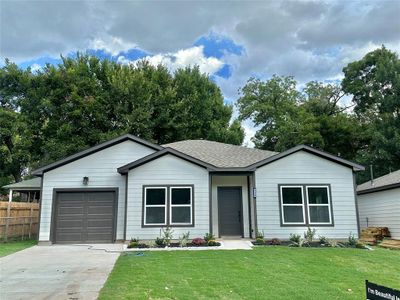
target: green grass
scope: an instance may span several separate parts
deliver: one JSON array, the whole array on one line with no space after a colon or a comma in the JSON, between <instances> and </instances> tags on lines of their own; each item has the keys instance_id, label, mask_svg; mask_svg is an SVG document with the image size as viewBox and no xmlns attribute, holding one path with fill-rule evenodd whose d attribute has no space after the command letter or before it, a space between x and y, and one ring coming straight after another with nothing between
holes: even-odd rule
<instances>
[{"instance_id":1,"label":"green grass","mask_svg":"<svg viewBox=\"0 0 400 300\"><path fill-rule=\"evenodd\" d=\"M381 249L371 251L356 249L344 249L336 248L326 249L275 247L260 247L250 251L175 251L145 252L143 257L126 254L121 255L100 294L100 299L365 299L365 280L394 288L400 289L400 251Z\"/></svg>"},{"instance_id":2,"label":"green grass","mask_svg":"<svg viewBox=\"0 0 400 300\"><path fill-rule=\"evenodd\" d=\"M19 251L37 244L37 240L26 240L22 241L14 241L4 242L0 242L0 257L2 257L13 253Z\"/></svg>"}]
</instances>

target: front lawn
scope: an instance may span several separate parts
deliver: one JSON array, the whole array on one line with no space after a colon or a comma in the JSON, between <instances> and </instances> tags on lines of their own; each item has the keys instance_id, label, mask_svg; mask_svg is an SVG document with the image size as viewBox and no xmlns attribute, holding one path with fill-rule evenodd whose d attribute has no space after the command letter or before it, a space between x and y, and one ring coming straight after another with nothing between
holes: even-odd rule
<instances>
[{"instance_id":1,"label":"front lawn","mask_svg":"<svg viewBox=\"0 0 400 300\"><path fill-rule=\"evenodd\" d=\"M251 251L240 250L230 251L174 251L144 252L144 256L135 256L134 252L121 255L100 294L100 299L265 299L365 299L365 280L395 288L400 289L400 251L381 249L371 251L355 249L330 248L326 249L278 247L255 248Z\"/></svg>"},{"instance_id":2,"label":"front lawn","mask_svg":"<svg viewBox=\"0 0 400 300\"><path fill-rule=\"evenodd\" d=\"M19 251L37 244L37 240L26 240L22 241L14 241L4 242L0 241L0 257L2 257L13 253Z\"/></svg>"}]
</instances>

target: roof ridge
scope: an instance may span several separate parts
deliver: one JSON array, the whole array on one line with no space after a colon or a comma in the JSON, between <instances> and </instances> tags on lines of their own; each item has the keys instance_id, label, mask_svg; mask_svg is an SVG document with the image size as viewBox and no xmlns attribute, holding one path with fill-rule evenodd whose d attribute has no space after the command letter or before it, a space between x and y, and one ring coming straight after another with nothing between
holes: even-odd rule
<instances>
[{"instance_id":1,"label":"roof ridge","mask_svg":"<svg viewBox=\"0 0 400 300\"><path fill-rule=\"evenodd\" d=\"M164 147L169 147L169 145L173 144L189 142L194 141L198 141L211 143L215 143L227 146L233 147L237 147L249 150L259 151L273 153L278 153L280 152L269 150L255 148L251 148L243 145L237 145L221 142L208 140L206 139L189 139L187 140L183 140L169 143L161 145Z\"/></svg>"}]
</instances>

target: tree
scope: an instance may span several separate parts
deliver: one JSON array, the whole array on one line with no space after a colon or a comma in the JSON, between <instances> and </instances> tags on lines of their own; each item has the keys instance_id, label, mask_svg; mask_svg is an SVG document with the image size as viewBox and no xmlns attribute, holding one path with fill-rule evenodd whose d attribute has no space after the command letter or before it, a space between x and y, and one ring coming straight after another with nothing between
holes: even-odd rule
<instances>
[{"instance_id":1,"label":"tree","mask_svg":"<svg viewBox=\"0 0 400 300\"><path fill-rule=\"evenodd\" d=\"M29 148L29 140L24 137L27 128L25 123L21 119L21 115L7 108L0 107L0 175L1 181L5 184L11 182L11 179L17 182L21 180L23 174L26 173L26 167L30 159Z\"/></svg>"},{"instance_id":2,"label":"tree","mask_svg":"<svg viewBox=\"0 0 400 300\"><path fill-rule=\"evenodd\" d=\"M301 130L298 125L298 112L296 108L300 94L296 89L296 81L291 77L281 77L274 75L271 79L265 82L255 78L250 78L246 84L240 91L240 97L237 102L239 113L239 118L242 120L250 119L256 127L260 127L253 140L257 148L272 150L281 150L288 147L286 139L289 135L297 135L298 130ZM282 135L282 131L286 131L286 135Z\"/></svg>"},{"instance_id":3,"label":"tree","mask_svg":"<svg viewBox=\"0 0 400 300\"><path fill-rule=\"evenodd\" d=\"M360 123L362 123L369 135L369 141L367 146L362 148L358 152L358 157L360 162L366 165L374 164L375 175L379 176L400 168L400 61L398 55L382 46L382 47L371 52L365 55L361 60L350 63L343 70L345 76L342 82L342 86L344 91L353 95L352 99L355 105L354 111L355 111ZM369 174L364 174L359 177L360 181L369 179Z\"/></svg>"},{"instance_id":4,"label":"tree","mask_svg":"<svg viewBox=\"0 0 400 300\"><path fill-rule=\"evenodd\" d=\"M291 77L279 77L274 75L270 80L263 82L257 79L250 79L241 90L241 96L238 101L240 119L250 119L259 128L253 140L257 148L279 151L283 151L300 144L306 144L352 159L361 140L357 135L358 128L356 119L345 112L347 108L340 105L344 94L337 85L325 84L318 82L308 82L302 92L297 90L297 82Z\"/></svg>"},{"instance_id":5,"label":"tree","mask_svg":"<svg viewBox=\"0 0 400 300\"><path fill-rule=\"evenodd\" d=\"M23 70L8 61L0 70L0 99L4 112L8 117L3 119L7 126L23 126L18 128L4 127L12 138L21 137L21 141L26 141L29 159L21 160L20 168L16 172L22 174L22 170L30 169L46 164L124 133L130 133L150 141L161 144L187 139L206 139L237 144L241 144L245 135L238 121L232 120L232 107L225 104L221 91L206 74L201 74L197 67L181 69L172 74L162 65L155 67L144 61L135 65L122 65L112 61L99 59L95 57L78 54L74 57L62 58L62 63L56 66L48 65L34 73L29 69ZM8 147L4 138L0 147L8 150L10 157L19 155L16 147ZM9 176L11 171L6 171L4 176ZM8 120L15 117L15 122Z\"/></svg>"}]
</instances>

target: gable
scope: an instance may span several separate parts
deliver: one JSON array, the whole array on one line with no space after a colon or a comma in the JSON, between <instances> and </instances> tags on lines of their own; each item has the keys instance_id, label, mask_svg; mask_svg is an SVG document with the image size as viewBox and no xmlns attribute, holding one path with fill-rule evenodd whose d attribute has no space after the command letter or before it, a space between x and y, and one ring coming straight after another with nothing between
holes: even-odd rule
<instances>
[{"instance_id":1,"label":"gable","mask_svg":"<svg viewBox=\"0 0 400 300\"><path fill-rule=\"evenodd\" d=\"M145 155L147 155L157 150L163 149L163 147L156 145L151 143L129 134L122 136L100 144L85 150L72 155L63 159L50 164L33 171L32 174L36 176L42 176L44 172L46 172L74 162L97 153L114 147L119 144L124 142L133 143L142 147L146 148L151 151Z\"/></svg>"}]
</instances>

